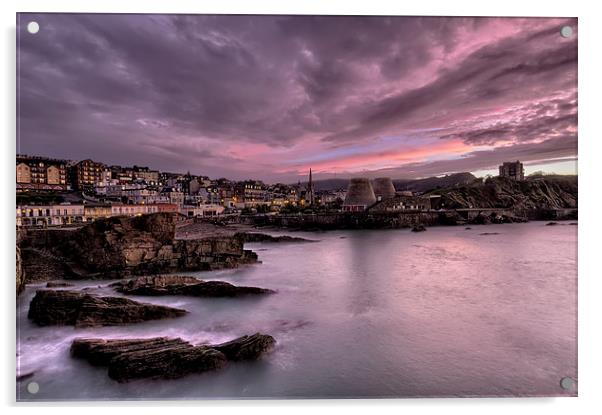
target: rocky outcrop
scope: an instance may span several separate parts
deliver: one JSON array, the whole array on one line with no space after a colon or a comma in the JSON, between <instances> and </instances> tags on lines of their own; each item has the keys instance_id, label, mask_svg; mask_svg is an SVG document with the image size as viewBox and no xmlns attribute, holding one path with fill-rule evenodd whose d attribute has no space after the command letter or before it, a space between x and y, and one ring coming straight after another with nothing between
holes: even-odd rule
<instances>
[{"instance_id":1,"label":"rocky outcrop","mask_svg":"<svg viewBox=\"0 0 602 415\"><path fill-rule=\"evenodd\" d=\"M202 281L192 277L182 276L150 276L148 277L140 277L111 284L117 291L125 294L136 295L163 296L161 295L180 295L202 297L235 297L253 294L269 294L275 292L271 290L257 287L237 286L221 281Z\"/></svg>"},{"instance_id":2,"label":"rocky outcrop","mask_svg":"<svg viewBox=\"0 0 602 415\"><path fill-rule=\"evenodd\" d=\"M178 317L188 313L184 310L169 307L143 303L120 297L97 297L86 293L63 290L39 290L31 301L28 316L35 323L41 326L56 325L73 325L77 327L85 327L123 325L158 319Z\"/></svg>"},{"instance_id":3,"label":"rocky outcrop","mask_svg":"<svg viewBox=\"0 0 602 415\"><path fill-rule=\"evenodd\" d=\"M527 222L526 218L513 215L509 214L489 213L479 212L476 216L469 221L468 222L472 224L483 225L490 224L519 223Z\"/></svg>"},{"instance_id":4,"label":"rocky outcrop","mask_svg":"<svg viewBox=\"0 0 602 415\"><path fill-rule=\"evenodd\" d=\"M268 351L272 349L276 342L272 336L257 333L250 336L245 336L217 346L205 345L195 346L179 338L169 338L163 337L144 339L110 340L98 339L77 339L72 342L71 353L73 357L86 359L90 363L97 366L108 366L108 376L120 382L143 378L159 378L170 379L179 378L189 374L216 370L225 367L229 360L256 360Z\"/></svg>"},{"instance_id":5,"label":"rocky outcrop","mask_svg":"<svg viewBox=\"0 0 602 415\"><path fill-rule=\"evenodd\" d=\"M412 232L422 232L426 231L426 227L422 224L415 224L411 229Z\"/></svg>"},{"instance_id":6,"label":"rocky outcrop","mask_svg":"<svg viewBox=\"0 0 602 415\"><path fill-rule=\"evenodd\" d=\"M46 284L46 288L58 288L71 287L74 285L69 283L63 282L49 282Z\"/></svg>"},{"instance_id":7,"label":"rocky outcrop","mask_svg":"<svg viewBox=\"0 0 602 415\"><path fill-rule=\"evenodd\" d=\"M435 190L431 193L441 196L439 204L449 209L468 208L497 208L518 210L542 210L576 208L578 196L577 176L544 176L536 178L529 178L523 181L516 181L500 177L491 178L484 181L475 180L470 184Z\"/></svg>"},{"instance_id":8,"label":"rocky outcrop","mask_svg":"<svg viewBox=\"0 0 602 415\"><path fill-rule=\"evenodd\" d=\"M26 245L21 249L24 273L26 274L26 283L35 283L58 279L71 278L77 278L80 274L72 268L69 263L64 257L53 254L50 249L42 248L34 248Z\"/></svg>"},{"instance_id":9,"label":"rocky outcrop","mask_svg":"<svg viewBox=\"0 0 602 415\"><path fill-rule=\"evenodd\" d=\"M311 240L299 237L295 237L286 235L274 236L268 234L252 232L245 232L236 234L237 237L241 239L245 242L263 242L286 243L313 242L318 242L317 240Z\"/></svg>"},{"instance_id":10,"label":"rocky outcrop","mask_svg":"<svg viewBox=\"0 0 602 415\"><path fill-rule=\"evenodd\" d=\"M16 246L16 292L17 296L24 290L25 284L25 278L22 266L21 251L19 247L20 246Z\"/></svg>"},{"instance_id":11,"label":"rocky outcrop","mask_svg":"<svg viewBox=\"0 0 602 415\"><path fill-rule=\"evenodd\" d=\"M176 215L171 213L159 213L135 217L115 217L100 219L77 230L50 229L32 230L28 232L28 237L21 246L33 254L26 263L33 268L33 273L46 279L101 278L117 278L125 276L186 271L211 270L236 267L241 264L257 262L257 254L243 249L244 241L239 237L223 235L217 236L207 235L201 238L181 240L175 238L176 224Z\"/></svg>"}]
</instances>

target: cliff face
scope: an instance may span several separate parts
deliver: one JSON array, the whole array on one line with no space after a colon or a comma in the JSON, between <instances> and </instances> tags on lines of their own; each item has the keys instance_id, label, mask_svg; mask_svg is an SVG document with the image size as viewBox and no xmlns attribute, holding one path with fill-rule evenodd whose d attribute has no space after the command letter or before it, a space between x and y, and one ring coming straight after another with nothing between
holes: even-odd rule
<instances>
[{"instance_id":1,"label":"cliff face","mask_svg":"<svg viewBox=\"0 0 602 415\"><path fill-rule=\"evenodd\" d=\"M22 268L22 263L21 258L20 249L17 245L16 250L16 294L18 295L23 291L25 282L24 280L24 276Z\"/></svg>"},{"instance_id":2,"label":"cliff face","mask_svg":"<svg viewBox=\"0 0 602 415\"><path fill-rule=\"evenodd\" d=\"M17 296L23 291L25 284L25 274L23 268L21 252L19 245L22 241L24 236L24 232L18 229L17 228L16 239L16 292Z\"/></svg>"},{"instance_id":3,"label":"cliff face","mask_svg":"<svg viewBox=\"0 0 602 415\"><path fill-rule=\"evenodd\" d=\"M73 278L109 278L166 272L206 270L235 267L242 263L254 262L257 258L254 252L243 250L243 240L237 237L208 235L199 239L179 240L175 238L176 221L174 213L161 213L131 218L125 217L117 217L98 220L78 230L31 230L22 247L28 254L25 263L40 279Z\"/></svg>"},{"instance_id":4,"label":"cliff face","mask_svg":"<svg viewBox=\"0 0 602 415\"><path fill-rule=\"evenodd\" d=\"M519 182L503 178L492 178L482 182L475 182L470 184L447 189L439 189L432 194L441 194L439 205L448 208L495 208L532 210L537 209L553 209L576 208L578 196L577 177L564 177L530 179Z\"/></svg>"}]
</instances>

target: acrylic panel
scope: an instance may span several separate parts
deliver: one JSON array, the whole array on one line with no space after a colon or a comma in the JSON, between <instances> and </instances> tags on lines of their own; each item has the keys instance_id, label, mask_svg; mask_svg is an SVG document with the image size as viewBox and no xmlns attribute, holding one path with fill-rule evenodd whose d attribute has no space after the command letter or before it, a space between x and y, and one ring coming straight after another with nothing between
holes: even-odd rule
<instances>
[{"instance_id":1,"label":"acrylic panel","mask_svg":"<svg viewBox=\"0 0 602 415\"><path fill-rule=\"evenodd\" d=\"M577 396L577 18L555 18L262 15L41 14L23 13L17 15L16 289L17 293L17 401L252 398L380 398Z\"/></svg>"}]
</instances>

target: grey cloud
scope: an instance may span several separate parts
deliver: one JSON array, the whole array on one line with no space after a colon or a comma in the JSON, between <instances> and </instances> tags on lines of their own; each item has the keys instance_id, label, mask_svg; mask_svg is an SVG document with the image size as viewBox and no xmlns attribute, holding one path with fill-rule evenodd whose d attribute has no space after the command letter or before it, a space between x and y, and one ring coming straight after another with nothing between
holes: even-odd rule
<instances>
[{"instance_id":1,"label":"grey cloud","mask_svg":"<svg viewBox=\"0 0 602 415\"><path fill-rule=\"evenodd\" d=\"M572 111L576 111L576 97L562 100L554 110L558 120L547 115L506 123L487 129L463 121L486 105L511 105L532 99L547 101L558 91L576 88L576 41L556 42L554 26L535 31L524 29L513 38L496 41L442 70L430 84L411 90L396 91L395 83L409 79L442 52L449 53L461 48L465 33L485 27L496 19L326 16L232 16L20 14L18 27L19 55L19 151L71 158L90 157L113 163L153 164L158 168L188 168L220 164L205 161L211 157L219 159L224 144L264 143L271 146L290 147L309 137L318 137L333 148L351 142L369 142L379 136L424 128L443 128L447 138L458 137L471 144L492 143L519 133L523 141L546 139L545 134L566 135L572 129ZM25 25L31 18L40 22L42 30L35 36L26 33ZM189 151L178 164L172 153ZM204 153L211 141L212 152Z\"/></svg>"}]
</instances>

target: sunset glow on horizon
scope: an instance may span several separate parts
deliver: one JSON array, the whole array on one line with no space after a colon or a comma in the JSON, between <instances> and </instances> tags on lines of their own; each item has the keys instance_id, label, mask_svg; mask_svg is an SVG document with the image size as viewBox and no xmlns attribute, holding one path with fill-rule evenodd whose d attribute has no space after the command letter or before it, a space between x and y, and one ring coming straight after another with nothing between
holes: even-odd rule
<instances>
[{"instance_id":1,"label":"sunset glow on horizon","mask_svg":"<svg viewBox=\"0 0 602 415\"><path fill-rule=\"evenodd\" d=\"M109 164L142 165L161 170L237 179L255 178L270 182L294 182L304 179L311 167L316 179L362 175L371 177L418 178L466 171L481 175L490 174L504 161L521 160L528 174L539 170L561 174L577 174L577 20L572 18L470 18L420 17L290 16L20 14L18 25L18 152L70 159L88 158ZM36 35L27 34L26 24L34 19L41 25ZM560 29L567 24L573 28L573 37L560 37Z\"/></svg>"}]
</instances>

